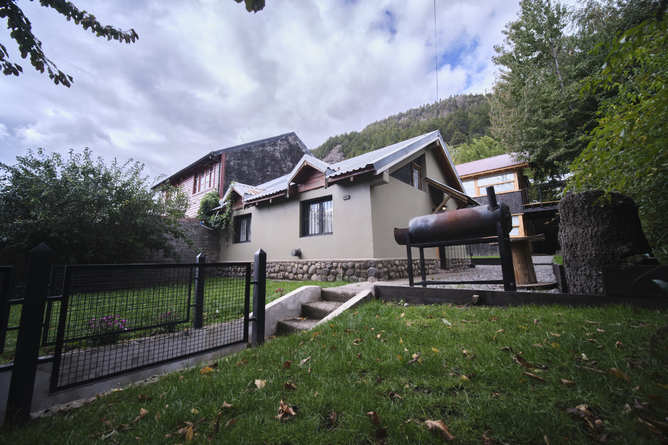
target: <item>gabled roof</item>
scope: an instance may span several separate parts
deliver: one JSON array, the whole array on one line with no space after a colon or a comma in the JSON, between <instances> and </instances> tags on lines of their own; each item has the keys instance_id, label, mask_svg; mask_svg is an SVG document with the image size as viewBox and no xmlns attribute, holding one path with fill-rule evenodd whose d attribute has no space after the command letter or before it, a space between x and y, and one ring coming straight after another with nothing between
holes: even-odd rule
<instances>
[{"instance_id":1,"label":"gabled roof","mask_svg":"<svg viewBox=\"0 0 668 445\"><path fill-rule=\"evenodd\" d=\"M257 146L277 141L290 136L294 136L299 142L300 147L305 154L305 155L309 153L308 149L294 132L290 132L272 137L249 142L212 151L171 175L157 183L152 188L158 187L158 186L167 182L173 178L176 178L185 174L200 164L216 160L221 154L229 152L251 149Z\"/></svg>"},{"instance_id":2,"label":"gabled roof","mask_svg":"<svg viewBox=\"0 0 668 445\"><path fill-rule=\"evenodd\" d=\"M310 166L324 174L326 181L332 181L343 175L352 175L370 172L377 175L382 173L418 152L434 142L438 142L444 156L452 167L460 189L459 194L463 190L463 186L457 175L449 153L439 131L434 131L394 144L333 164L329 164L310 155L304 155L290 173L254 187L257 192L244 194L244 201L249 203L279 195L286 194L293 180L300 170L306 166Z\"/></svg>"},{"instance_id":3,"label":"gabled roof","mask_svg":"<svg viewBox=\"0 0 668 445\"><path fill-rule=\"evenodd\" d=\"M232 192L236 193L243 198L247 195L253 195L258 193L262 190L256 188L256 187L238 182L233 181L228 188L220 201L225 201Z\"/></svg>"},{"instance_id":4,"label":"gabled roof","mask_svg":"<svg viewBox=\"0 0 668 445\"><path fill-rule=\"evenodd\" d=\"M523 167L528 165L526 161L521 160L517 154L506 154L508 153L456 165L457 173L461 176L465 176L514 167Z\"/></svg>"}]
</instances>

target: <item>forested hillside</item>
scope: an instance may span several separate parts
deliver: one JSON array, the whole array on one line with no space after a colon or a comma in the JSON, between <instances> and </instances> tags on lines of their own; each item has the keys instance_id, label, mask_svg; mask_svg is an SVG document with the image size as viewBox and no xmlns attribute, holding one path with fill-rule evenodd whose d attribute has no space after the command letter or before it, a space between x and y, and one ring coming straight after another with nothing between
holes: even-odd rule
<instances>
[{"instance_id":1,"label":"forested hillside","mask_svg":"<svg viewBox=\"0 0 668 445\"><path fill-rule=\"evenodd\" d=\"M369 125L359 132L351 132L331 137L323 144L314 150L315 155L329 162L334 162L351 157L425 133L435 130L440 130L445 142L451 147L466 143L470 143L473 139L488 135L490 131L489 104L489 98L484 95L459 95L444 99L434 104L426 105L403 112L373 123Z\"/></svg>"}]
</instances>

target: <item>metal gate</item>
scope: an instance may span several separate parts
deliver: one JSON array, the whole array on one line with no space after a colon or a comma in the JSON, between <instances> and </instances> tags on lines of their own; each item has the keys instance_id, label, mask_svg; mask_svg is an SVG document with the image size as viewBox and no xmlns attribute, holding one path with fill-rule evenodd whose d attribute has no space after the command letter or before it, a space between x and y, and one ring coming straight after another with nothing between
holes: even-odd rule
<instances>
[{"instance_id":1,"label":"metal gate","mask_svg":"<svg viewBox=\"0 0 668 445\"><path fill-rule=\"evenodd\" d=\"M54 341L55 347L50 388L52 392L176 360L238 343L248 342L251 272L251 263L202 263L191 264L83 265L65 266L62 288L62 298L48 304L43 342Z\"/></svg>"}]
</instances>

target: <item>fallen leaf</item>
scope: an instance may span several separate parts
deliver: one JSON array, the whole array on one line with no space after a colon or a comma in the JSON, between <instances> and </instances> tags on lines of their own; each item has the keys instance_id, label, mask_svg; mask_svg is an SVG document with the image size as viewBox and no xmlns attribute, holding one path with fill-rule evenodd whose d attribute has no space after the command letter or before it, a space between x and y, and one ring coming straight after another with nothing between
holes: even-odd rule
<instances>
[{"instance_id":1,"label":"fallen leaf","mask_svg":"<svg viewBox=\"0 0 668 445\"><path fill-rule=\"evenodd\" d=\"M200 370L200 373L201 375L205 375L210 373L214 371L212 367L206 366Z\"/></svg>"},{"instance_id":2,"label":"fallen leaf","mask_svg":"<svg viewBox=\"0 0 668 445\"><path fill-rule=\"evenodd\" d=\"M286 382L284 386L286 390L296 390L297 388L295 384L291 382Z\"/></svg>"},{"instance_id":3,"label":"fallen leaf","mask_svg":"<svg viewBox=\"0 0 668 445\"><path fill-rule=\"evenodd\" d=\"M235 366L243 366L247 364L248 362L248 360L247 359L243 359L236 362Z\"/></svg>"},{"instance_id":4,"label":"fallen leaf","mask_svg":"<svg viewBox=\"0 0 668 445\"><path fill-rule=\"evenodd\" d=\"M228 403L225 401L224 401L221 407L225 409L232 408L232 405Z\"/></svg>"},{"instance_id":5,"label":"fallen leaf","mask_svg":"<svg viewBox=\"0 0 668 445\"><path fill-rule=\"evenodd\" d=\"M434 353L438 353L439 351L437 348L433 347L431 349Z\"/></svg>"},{"instance_id":6,"label":"fallen leaf","mask_svg":"<svg viewBox=\"0 0 668 445\"><path fill-rule=\"evenodd\" d=\"M587 361L589 360L586 354L585 353L581 353L581 358L583 361Z\"/></svg>"},{"instance_id":7,"label":"fallen leaf","mask_svg":"<svg viewBox=\"0 0 668 445\"><path fill-rule=\"evenodd\" d=\"M624 344L620 341L616 341L615 343L615 347L618 349L622 349L621 348L623 345Z\"/></svg>"},{"instance_id":8,"label":"fallen leaf","mask_svg":"<svg viewBox=\"0 0 668 445\"><path fill-rule=\"evenodd\" d=\"M281 420L296 416L296 413L293 408L282 400L280 400L279 404L278 415L274 417L280 420Z\"/></svg>"},{"instance_id":9,"label":"fallen leaf","mask_svg":"<svg viewBox=\"0 0 668 445\"><path fill-rule=\"evenodd\" d=\"M357 338L353 340L352 344L354 345L358 345L362 343L364 341L360 338Z\"/></svg>"},{"instance_id":10,"label":"fallen leaf","mask_svg":"<svg viewBox=\"0 0 668 445\"><path fill-rule=\"evenodd\" d=\"M393 391L391 391L388 393L388 397L392 400L399 400L403 399L403 397Z\"/></svg>"},{"instance_id":11,"label":"fallen leaf","mask_svg":"<svg viewBox=\"0 0 668 445\"><path fill-rule=\"evenodd\" d=\"M288 360L284 362L282 366L284 368L282 369L286 369L290 368L291 364L291 362L292 361Z\"/></svg>"},{"instance_id":12,"label":"fallen leaf","mask_svg":"<svg viewBox=\"0 0 668 445\"><path fill-rule=\"evenodd\" d=\"M446 319L442 319L442 321L446 326L451 327L452 325L453 324Z\"/></svg>"},{"instance_id":13,"label":"fallen leaf","mask_svg":"<svg viewBox=\"0 0 668 445\"><path fill-rule=\"evenodd\" d=\"M549 439L547 435L544 435L543 438L546 445L550 445L550 443Z\"/></svg>"},{"instance_id":14,"label":"fallen leaf","mask_svg":"<svg viewBox=\"0 0 668 445\"><path fill-rule=\"evenodd\" d=\"M541 377L532 373L528 372L524 372L523 374L536 380L543 382L545 382L545 380Z\"/></svg>"},{"instance_id":15,"label":"fallen leaf","mask_svg":"<svg viewBox=\"0 0 668 445\"><path fill-rule=\"evenodd\" d=\"M183 381L184 380L184 376L182 375L181 374L178 378L179 381Z\"/></svg>"},{"instance_id":16,"label":"fallen leaf","mask_svg":"<svg viewBox=\"0 0 668 445\"><path fill-rule=\"evenodd\" d=\"M337 414L335 411L331 411L328 416L328 428L331 429L335 428L336 427L338 415Z\"/></svg>"},{"instance_id":17,"label":"fallen leaf","mask_svg":"<svg viewBox=\"0 0 668 445\"><path fill-rule=\"evenodd\" d=\"M425 420L425 426L430 430L439 432L445 440L450 441L454 440L455 436L450 433L447 427L442 420Z\"/></svg>"},{"instance_id":18,"label":"fallen leaf","mask_svg":"<svg viewBox=\"0 0 668 445\"><path fill-rule=\"evenodd\" d=\"M596 325L600 325L600 322L593 321L587 320L585 320L585 323L590 324Z\"/></svg>"},{"instance_id":19,"label":"fallen leaf","mask_svg":"<svg viewBox=\"0 0 668 445\"><path fill-rule=\"evenodd\" d=\"M462 374L460 377L460 380L464 382L469 382L470 380L471 379L467 376Z\"/></svg>"},{"instance_id":20,"label":"fallen leaf","mask_svg":"<svg viewBox=\"0 0 668 445\"><path fill-rule=\"evenodd\" d=\"M562 335L558 333L550 333L551 336L555 337L559 337Z\"/></svg>"},{"instance_id":21,"label":"fallen leaf","mask_svg":"<svg viewBox=\"0 0 668 445\"><path fill-rule=\"evenodd\" d=\"M605 330L600 328L596 328L596 331L600 333L605 333Z\"/></svg>"},{"instance_id":22,"label":"fallen leaf","mask_svg":"<svg viewBox=\"0 0 668 445\"><path fill-rule=\"evenodd\" d=\"M574 381L562 378L560 380L562 384L567 385L574 385L575 383Z\"/></svg>"},{"instance_id":23,"label":"fallen leaf","mask_svg":"<svg viewBox=\"0 0 668 445\"><path fill-rule=\"evenodd\" d=\"M192 408L190 412L194 415L195 415L199 414L199 410L196 408Z\"/></svg>"},{"instance_id":24,"label":"fallen leaf","mask_svg":"<svg viewBox=\"0 0 668 445\"><path fill-rule=\"evenodd\" d=\"M310 356L306 357L307 358L301 360L299 364L299 366L302 366L309 362L311 360L311 356Z\"/></svg>"},{"instance_id":25,"label":"fallen leaf","mask_svg":"<svg viewBox=\"0 0 668 445\"><path fill-rule=\"evenodd\" d=\"M405 312L403 312L400 314L400 318L403 318L405 316Z\"/></svg>"},{"instance_id":26,"label":"fallen leaf","mask_svg":"<svg viewBox=\"0 0 668 445\"><path fill-rule=\"evenodd\" d=\"M420 353L416 353L412 354L412 359L408 362L409 365L419 361L421 356L420 357Z\"/></svg>"},{"instance_id":27,"label":"fallen leaf","mask_svg":"<svg viewBox=\"0 0 668 445\"><path fill-rule=\"evenodd\" d=\"M380 339L382 335L382 333L378 333L376 336L377 339Z\"/></svg>"},{"instance_id":28,"label":"fallen leaf","mask_svg":"<svg viewBox=\"0 0 668 445\"><path fill-rule=\"evenodd\" d=\"M185 438L186 442L189 442L193 440L194 435L194 431L192 427L189 427L186 432L185 434Z\"/></svg>"},{"instance_id":29,"label":"fallen leaf","mask_svg":"<svg viewBox=\"0 0 668 445\"><path fill-rule=\"evenodd\" d=\"M628 382L630 381L630 380L629 376L620 370L616 368L609 368L609 373L620 379L622 379Z\"/></svg>"},{"instance_id":30,"label":"fallen leaf","mask_svg":"<svg viewBox=\"0 0 668 445\"><path fill-rule=\"evenodd\" d=\"M265 387L266 385L266 380L256 379L254 381L255 386L259 389L261 389Z\"/></svg>"},{"instance_id":31,"label":"fallen leaf","mask_svg":"<svg viewBox=\"0 0 668 445\"><path fill-rule=\"evenodd\" d=\"M227 421L225 425L226 428L233 425L237 422L237 420L236 418L232 418Z\"/></svg>"},{"instance_id":32,"label":"fallen leaf","mask_svg":"<svg viewBox=\"0 0 668 445\"><path fill-rule=\"evenodd\" d=\"M152 400L152 397L148 396L144 394L140 394L138 395L138 399L140 402L144 401L148 401Z\"/></svg>"}]
</instances>

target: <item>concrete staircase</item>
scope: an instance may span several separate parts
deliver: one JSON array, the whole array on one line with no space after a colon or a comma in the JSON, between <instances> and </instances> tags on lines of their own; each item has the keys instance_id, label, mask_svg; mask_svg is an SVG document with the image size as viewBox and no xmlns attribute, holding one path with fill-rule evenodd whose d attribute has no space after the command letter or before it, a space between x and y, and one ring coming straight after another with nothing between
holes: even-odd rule
<instances>
[{"instance_id":1,"label":"concrete staircase","mask_svg":"<svg viewBox=\"0 0 668 445\"><path fill-rule=\"evenodd\" d=\"M319 300L301 304L301 316L299 317L288 319L278 321L276 332L278 335L311 329L316 326L319 322L330 314L355 295L355 291L335 288L330 289L324 288L321 291Z\"/></svg>"}]
</instances>

